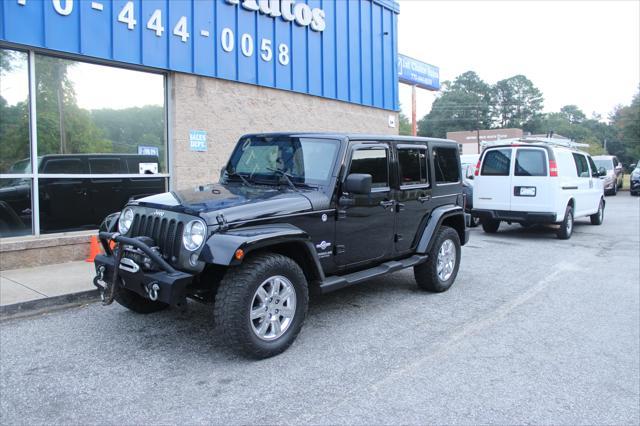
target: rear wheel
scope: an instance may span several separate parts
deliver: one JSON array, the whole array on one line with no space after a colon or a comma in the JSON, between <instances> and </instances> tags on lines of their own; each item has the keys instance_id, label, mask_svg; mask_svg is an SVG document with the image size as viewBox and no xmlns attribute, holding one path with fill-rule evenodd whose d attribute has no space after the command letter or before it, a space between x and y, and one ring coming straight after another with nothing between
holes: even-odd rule
<instances>
[{"instance_id":1,"label":"rear wheel","mask_svg":"<svg viewBox=\"0 0 640 426\"><path fill-rule=\"evenodd\" d=\"M120 287L116 289L115 301L124 307L134 312L141 314L147 314L157 312L168 308L168 304L161 302L150 300L132 291L125 288Z\"/></svg>"},{"instance_id":2,"label":"rear wheel","mask_svg":"<svg viewBox=\"0 0 640 426\"><path fill-rule=\"evenodd\" d=\"M482 220L481 224L484 232L487 233L496 233L498 230L500 225L500 221L496 220L488 219L490 220Z\"/></svg>"},{"instance_id":3,"label":"rear wheel","mask_svg":"<svg viewBox=\"0 0 640 426\"><path fill-rule=\"evenodd\" d=\"M234 350L253 358L267 358L281 353L291 345L299 333L307 313L308 299L308 291L306 279L301 269L295 261L282 255L271 253L265 253L246 260L242 265L229 269L222 280L215 299L214 312L214 319L225 339Z\"/></svg>"},{"instance_id":4,"label":"rear wheel","mask_svg":"<svg viewBox=\"0 0 640 426\"><path fill-rule=\"evenodd\" d=\"M599 206L598 211L594 214L590 216L590 220L592 225L600 225L603 223L604 215L604 204L603 200L601 200Z\"/></svg>"},{"instance_id":5,"label":"rear wheel","mask_svg":"<svg viewBox=\"0 0 640 426\"><path fill-rule=\"evenodd\" d=\"M449 227L444 226L439 229L432 247L428 254L428 261L414 267L414 276L419 288L433 292L443 292L449 289L455 281L459 268L461 252L459 235L455 230Z\"/></svg>"},{"instance_id":6,"label":"rear wheel","mask_svg":"<svg viewBox=\"0 0 640 426\"><path fill-rule=\"evenodd\" d=\"M559 231L558 229L557 234L557 238L565 240L571 237L573 231L574 223L573 209L571 206L567 206L564 219L560 225Z\"/></svg>"}]
</instances>

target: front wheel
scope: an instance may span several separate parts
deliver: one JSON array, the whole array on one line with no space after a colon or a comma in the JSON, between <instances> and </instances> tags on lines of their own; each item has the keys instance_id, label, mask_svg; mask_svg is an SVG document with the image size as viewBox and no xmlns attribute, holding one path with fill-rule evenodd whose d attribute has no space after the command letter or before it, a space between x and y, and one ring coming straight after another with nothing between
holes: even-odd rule
<instances>
[{"instance_id":1,"label":"front wheel","mask_svg":"<svg viewBox=\"0 0 640 426\"><path fill-rule=\"evenodd\" d=\"M428 258L426 262L414 267L414 275L419 288L433 292L443 292L449 289L455 281L460 264L461 250L459 235L455 230L449 227L444 226L439 229L432 247L428 254Z\"/></svg>"},{"instance_id":2,"label":"front wheel","mask_svg":"<svg viewBox=\"0 0 640 426\"><path fill-rule=\"evenodd\" d=\"M590 220L592 225L600 225L603 223L604 215L604 204L603 200L601 200L599 206L598 211L594 214L590 216Z\"/></svg>"},{"instance_id":3,"label":"front wheel","mask_svg":"<svg viewBox=\"0 0 640 426\"><path fill-rule=\"evenodd\" d=\"M560 239L565 240L570 238L572 234L573 230L574 222L573 209L571 206L567 206L564 219L560 225L560 227L557 233L557 237Z\"/></svg>"},{"instance_id":4,"label":"front wheel","mask_svg":"<svg viewBox=\"0 0 640 426\"><path fill-rule=\"evenodd\" d=\"M291 345L300 331L306 316L308 304L308 289L305 277L301 269L295 261L282 255L271 253L265 253L246 260L242 265L229 269L222 280L215 299L214 312L214 319L225 339L233 349L249 357L256 358L267 358L281 353Z\"/></svg>"}]
</instances>

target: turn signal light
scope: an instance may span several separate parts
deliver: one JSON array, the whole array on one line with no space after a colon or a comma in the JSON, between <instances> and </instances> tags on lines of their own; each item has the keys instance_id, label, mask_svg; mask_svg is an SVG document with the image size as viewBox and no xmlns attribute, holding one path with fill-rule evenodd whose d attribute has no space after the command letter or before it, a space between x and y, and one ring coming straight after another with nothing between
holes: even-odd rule
<instances>
[{"instance_id":1,"label":"turn signal light","mask_svg":"<svg viewBox=\"0 0 640 426\"><path fill-rule=\"evenodd\" d=\"M238 260L242 260L245 254L243 250L241 249L237 249L235 252L234 257Z\"/></svg>"},{"instance_id":2,"label":"turn signal light","mask_svg":"<svg viewBox=\"0 0 640 426\"><path fill-rule=\"evenodd\" d=\"M558 175L558 173L557 164L555 160L549 160L549 163L550 177L557 177Z\"/></svg>"}]
</instances>

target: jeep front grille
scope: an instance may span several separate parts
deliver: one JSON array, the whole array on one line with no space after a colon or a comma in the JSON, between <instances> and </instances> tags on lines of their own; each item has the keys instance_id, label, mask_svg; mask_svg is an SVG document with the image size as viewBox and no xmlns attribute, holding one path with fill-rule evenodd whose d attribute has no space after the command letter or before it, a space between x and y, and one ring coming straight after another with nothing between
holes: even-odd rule
<instances>
[{"instance_id":1,"label":"jeep front grille","mask_svg":"<svg viewBox=\"0 0 640 426\"><path fill-rule=\"evenodd\" d=\"M159 248L161 253L166 259L173 260L179 257L182 241L182 237L184 226L184 222L175 219L161 218L161 217L136 213L128 235L132 237L145 236L152 238Z\"/></svg>"}]
</instances>

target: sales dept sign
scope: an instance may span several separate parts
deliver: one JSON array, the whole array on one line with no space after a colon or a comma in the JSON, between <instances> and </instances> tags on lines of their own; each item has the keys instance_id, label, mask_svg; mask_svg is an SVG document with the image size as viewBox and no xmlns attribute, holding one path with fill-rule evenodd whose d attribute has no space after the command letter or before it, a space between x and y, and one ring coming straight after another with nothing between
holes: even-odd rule
<instances>
[{"instance_id":1,"label":"sales dept sign","mask_svg":"<svg viewBox=\"0 0 640 426\"><path fill-rule=\"evenodd\" d=\"M191 151L202 152L207 152L207 132L200 130L190 130L189 135L189 143Z\"/></svg>"},{"instance_id":2,"label":"sales dept sign","mask_svg":"<svg viewBox=\"0 0 640 426\"><path fill-rule=\"evenodd\" d=\"M323 9L317 8L312 8L303 2L297 3L293 0L226 0L227 3L233 5L241 5L244 9L257 12L275 18L280 17L284 20L290 22L294 21L299 25L303 27L309 27L315 31L322 32L326 28L325 13Z\"/></svg>"}]
</instances>

